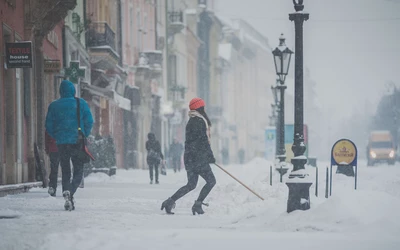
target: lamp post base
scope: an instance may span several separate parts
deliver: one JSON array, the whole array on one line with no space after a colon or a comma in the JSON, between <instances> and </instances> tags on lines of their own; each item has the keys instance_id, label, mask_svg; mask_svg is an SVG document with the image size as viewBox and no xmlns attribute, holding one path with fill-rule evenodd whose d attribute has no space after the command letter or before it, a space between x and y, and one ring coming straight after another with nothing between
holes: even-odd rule
<instances>
[{"instance_id":1,"label":"lamp post base","mask_svg":"<svg viewBox=\"0 0 400 250\"><path fill-rule=\"evenodd\" d=\"M289 194L287 204L287 213L289 213L296 210L306 210L310 209L310 200L309 189L312 184L311 182L295 182L291 180L285 183L288 186L289 190Z\"/></svg>"}]
</instances>

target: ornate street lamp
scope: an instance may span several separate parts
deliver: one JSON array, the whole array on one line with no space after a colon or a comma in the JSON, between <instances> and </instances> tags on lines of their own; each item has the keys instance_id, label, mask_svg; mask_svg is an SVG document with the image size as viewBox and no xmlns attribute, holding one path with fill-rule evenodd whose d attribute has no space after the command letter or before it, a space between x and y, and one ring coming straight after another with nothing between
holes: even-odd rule
<instances>
[{"instance_id":1,"label":"ornate street lamp","mask_svg":"<svg viewBox=\"0 0 400 250\"><path fill-rule=\"evenodd\" d=\"M309 178L304 166L307 162L307 158L304 154L306 150L306 147L304 143L304 132L303 109L303 22L309 19L309 14L303 12L304 7L303 0L293 0L294 7L297 12L289 14L289 20L294 21L295 25L295 86L295 115L294 119L295 123L294 128L294 142L292 146L292 150L295 155L291 161L293 165L293 169L289 176L289 179L286 183L289 189L289 193L287 205L287 213L291 212L295 210L306 210L310 209L310 202L309 189L313 182Z\"/></svg>"},{"instance_id":2,"label":"ornate street lamp","mask_svg":"<svg viewBox=\"0 0 400 250\"><path fill-rule=\"evenodd\" d=\"M272 51L274 58L276 73L279 78L280 84L284 84L286 76L287 76L289 69L291 58L291 57L293 53L285 44L285 38L283 34L282 33L279 39L280 41L278 48L277 46L273 52Z\"/></svg>"},{"instance_id":3,"label":"ornate street lamp","mask_svg":"<svg viewBox=\"0 0 400 250\"><path fill-rule=\"evenodd\" d=\"M284 130L285 126L284 115L284 92L287 87L285 84L285 80L289 70L291 58L293 52L286 46L285 42L285 38L282 33L279 39L279 46L272 52L274 57L276 73L279 79L277 81L277 87L280 91L280 103L278 118L280 126L278 127L277 136L279 143L277 150L277 156L279 159L281 166L285 162L286 158L286 152L284 144L284 135L285 131ZM283 172L281 174L287 173L287 169Z\"/></svg>"}]
</instances>

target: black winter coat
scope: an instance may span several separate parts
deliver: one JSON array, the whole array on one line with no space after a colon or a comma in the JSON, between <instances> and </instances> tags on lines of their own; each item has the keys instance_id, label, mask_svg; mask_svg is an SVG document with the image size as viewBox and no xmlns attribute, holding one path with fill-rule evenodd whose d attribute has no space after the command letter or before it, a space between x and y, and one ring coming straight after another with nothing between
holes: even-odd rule
<instances>
[{"instance_id":1,"label":"black winter coat","mask_svg":"<svg viewBox=\"0 0 400 250\"><path fill-rule=\"evenodd\" d=\"M215 163L215 159L208 140L207 132L207 128L205 123L203 119L199 117L191 117L188 122L186 126L186 136L184 158L185 168L188 170L201 167L207 165L211 163Z\"/></svg>"},{"instance_id":2,"label":"black winter coat","mask_svg":"<svg viewBox=\"0 0 400 250\"><path fill-rule=\"evenodd\" d=\"M149 139L146 143L146 149L148 153L147 156L147 162L149 165L160 164L161 159L164 159L164 157L162 153L161 148L159 141L158 141L154 139ZM157 156L151 156L150 151L156 152Z\"/></svg>"}]
</instances>

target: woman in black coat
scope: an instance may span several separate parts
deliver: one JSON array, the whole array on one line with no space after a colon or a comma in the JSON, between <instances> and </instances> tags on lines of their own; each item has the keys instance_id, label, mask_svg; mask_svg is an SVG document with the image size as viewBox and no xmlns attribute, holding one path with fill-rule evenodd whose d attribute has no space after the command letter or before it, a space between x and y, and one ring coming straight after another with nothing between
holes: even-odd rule
<instances>
[{"instance_id":1,"label":"woman in black coat","mask_svg":"<svg viewBox=\"0 0 400 250\"><path fill-rule=\"evenodd\" d=\"M159 184L159 179L158 181L159 173L158 168L160 163L164 158L162 153L160 144L158 140L156 140L154 133L149 133L148 136L148 141L146 142L147 158L147 162L149 166L150 176L150 184L154 183L153 182L153 168L155 171L155 178L156 184Z\"/></svg>"},{"instance_id":2,"label":"woman in black coat","mask_svg":"<svg viewBox=\"0 0 400 250\"><path fill-rule=\"evenodd\" d=\"M189 105L190 110L189 113L189 120L186 127L186 135L184 159L185 168L187 172L188 182L185 186L181 187L175 194L162 203L161 210L165 209L168 214L173 214L171 211L175 206L177 200L196 188L199 176L201 176L206 182L192 208L193 215L197 214L203 214L202 204L207 205L203 203L204 200L216 184L216 179L209 164L216 162L210 146L210 129L211 123L204 109L205 105L204 101L200 98L193 98Z\"/></svg>"}]
</instances>

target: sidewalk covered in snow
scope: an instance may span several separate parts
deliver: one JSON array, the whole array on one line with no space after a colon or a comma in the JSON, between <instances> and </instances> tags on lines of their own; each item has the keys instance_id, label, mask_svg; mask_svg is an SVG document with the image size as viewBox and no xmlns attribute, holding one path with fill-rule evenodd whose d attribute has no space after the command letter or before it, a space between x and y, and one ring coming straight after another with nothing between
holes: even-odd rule
<instances>
[{"instance_id":1,"label":"sidewalk covered in snow","mask_svg":"<svg viewBox=\"0 0 400 250\"><path fill-rule=\"evenodd\" d=\"M283 183L279 183L279 173L273 172L273 186L269 184L269 163L261 159L257 159L243 166L229 166L225 168L265 198L265 202L259 199L216 167L213 167L217 180L217 184L206 201L211 205L204 208L206 214L193 216L190 209L200 190L205 183L201 178L196 190L176 202L175 215L167 215L160 209L161 203L186 182L186 171L175 174L170 170L166 176L160 176L160 185L150 185L147 170L118 170L116 176L110 177L101 173L93 174L85 179L85 187L78 190L76 196L76 210L71 212L64 211L60 186L57 192L57 197L50 197L45 189L35 188L29 192L0 198L0 214L16 217L12 219L0 219L0 249L183 249L292 249L296 246L300 249L398 249L400 228L400 222L396 215L400 206L400 166L359 167L359 189L354 191L354 178L338 175L333 176L333 193L329 199L324 199L325 168L319 170L319 197L314 196L315 183L310 189L311 201L311 209L307 211L298 211L286 214L287 186ZM308 167L309 175L315 179L314 168Z\"/></svg>"}]
</instances>

